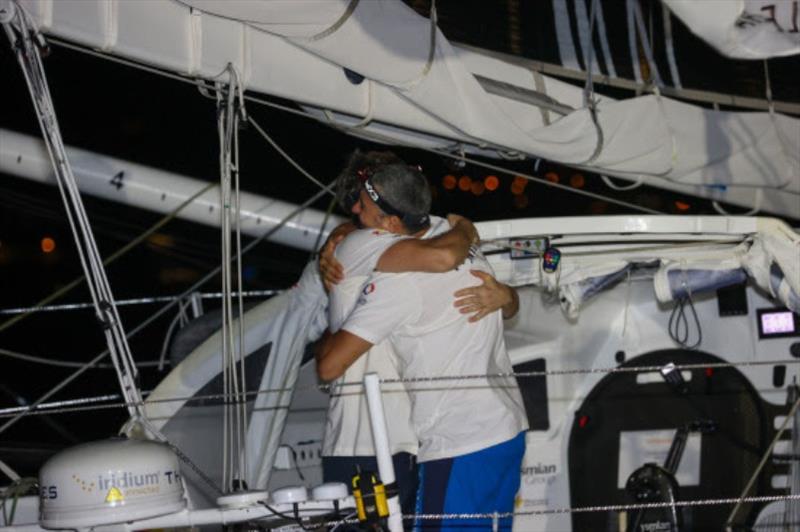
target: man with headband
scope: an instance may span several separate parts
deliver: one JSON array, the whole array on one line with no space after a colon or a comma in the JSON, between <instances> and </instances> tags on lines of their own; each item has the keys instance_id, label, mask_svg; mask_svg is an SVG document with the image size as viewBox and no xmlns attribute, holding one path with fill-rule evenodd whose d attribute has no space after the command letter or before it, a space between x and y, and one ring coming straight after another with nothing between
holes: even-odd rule
<instances>
[{"instance_id":1,"label":"man with headband","mask_svg":"<svg viewBox=\"0 0 800 532\"><path fill-rule=\"evenodd\" d=\"M411 240L381 258L383 251L400 240L389 231L357 232L335 251L339 261L333 258L334 250L345 233L356 230L357 224L344 224L329 240L320 256L321 270L331 276L326 284L330 290L329 315L330 330L337 331L353 308L368 277L374 270L384 268L390 271L422 270L427 271L447 271L463 261L475 236L474 227L463 218L453 216L455 230L425 241ZM392 349L387 341L375 346L332 385L323 445L323 477L325 482L349 480L356 468L375 470L376 466L366 403L361 387L346 384L361 381L366 372L376 372L384 379L398 379ZM387 410L393 412L393 421L388 430L404 513L413 513L416 488L416 466L417 438L410 424L410 403L403 384L397 384L384 387L384 399ZM391 152L356 152L337 180L339 201L343 208L353 210L368 179L382 167L393 164L405 167L405 163ZM493 310L503 305L508 287L501 289L482 289L483 294L492 300L483 306ZM412 220L406 217L408 225L426 225L429 217L424 213ZM370 226L378 227L376 220L370 220ZM418 193L428 194L427 189Z\"/></svg>"},{"instance_id":2,"label":"man with headband","mask_svg":"<svg viewBox=\"0 0 800 532\"><path fill-rule=\"evenodd\" d=\"M495 312L476 323L469 323L453 305L452 292L476 284L470 268L490 272L489 264L476 252L471 252L466 264L442 273L383 273L425 268L397 268L391 261L410 253L410 249L423 241L408 237L430 237L444 234L450 227L440 218L429 219L430 191L422 173L405 165L389 164L366 177L353 211L368 230L357 230L343 240L336 254L367 245L373 255L380 253L375 272L365 284L354 310L345 318L330 319L333 333L324 337L317 350L318 374L326 382L340 377L368 351L388 339L395 351L396 368L403 379L452 376L454 381L431 383L419 382L408 386L413 428L419 443L420 482L416 513L510 513L518 486L527 423L516 381L512 378L458 380L458 376L507 374L513 371L503 341L501 315ZM444 527L457 523L443 522Z\"/></svg>"}]
</instances>

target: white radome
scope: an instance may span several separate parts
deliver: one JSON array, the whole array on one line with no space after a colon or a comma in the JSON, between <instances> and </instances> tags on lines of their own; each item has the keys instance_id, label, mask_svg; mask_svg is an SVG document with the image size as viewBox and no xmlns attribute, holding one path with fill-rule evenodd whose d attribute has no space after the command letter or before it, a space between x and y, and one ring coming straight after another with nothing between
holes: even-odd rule
<instances>
[{"instance_id":1,"label":"white radome","mask_svg":"<svg viewBox=\"0 0 800 532\"><path fill-rule=\"evenodd\" d=\"M186 504L178 459L169 446L159 442L116 438L82 444L60 452L44 464L39 475L41 510L41 526L52 529L79 528L119 523L154 517L180 511L185 508Z\"/></svg>"}]
</instances>

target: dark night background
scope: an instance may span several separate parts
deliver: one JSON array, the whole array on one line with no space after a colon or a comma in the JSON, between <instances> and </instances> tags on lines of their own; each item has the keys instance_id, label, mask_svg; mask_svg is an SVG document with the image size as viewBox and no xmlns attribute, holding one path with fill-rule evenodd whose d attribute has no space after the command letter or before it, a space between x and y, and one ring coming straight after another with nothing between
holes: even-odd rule
<instances>
[{"instance_id":1,"label":"dark night background","mask_svg":"<svg viewBox=\"0 0 800 532\"><path fill-rule=\"evenodd\" d=\"M209 181L218 181L218 150L214 102L202 96L193 86L93 57L55 45L44 64L66 144ZM0 174L0 310L32 305L82 273L57 189ZM394 149L408 162L421 164L434 190L434 213L458 212L476 220L573 215L620 214L634 211L530 181L521 194L512 194L513 177L469 165L460 169L440 157L420 150ZM106 270L116 299L179 294L220 263L219 230L175 220ZM451 40L559 64L550 2L440 0L437 4L441 29ZM87 361L106 348L105 342L91 310L38 313L0 333L0 348L56 359ZM314 121L250 103L248 111L310 174L330 183L352 149L387 149L344 135ZM762 62L727 61L692 35L673 17L676 45L684 87L764 97ZM22 421L0 436L0 457L22 443L35 463L39 458L28 441L60 447L72 442L111 436L126 418L122 409L61 415L51 420L36 416ZM243 189L300 204L318 190L315 185L302 177L251 129L240 134ZM555 176L559 181L670 214L714 214L709 202L643 186L631 192L614 192L593 176L543 161L535 174ZM84 196L84 200L102 256L108 256L160 219L161 215ZM264 243L244 257L245 289L285 288L293 284L310 253ZM0 362L0 409L35 399L73 371L1 357ZM0 44L3 104L0 110L0 127L39 136L26 85L5 37ZM94 369L55 396L54 400L117 392L118 387L113 370ZM800 102L798 58L770 60L775 99ZM171 312L130 341L136 360L157 360L166 328L175 314ZM489 174L498 175L500 187L479 195L442 186L447 174L481 181ZM125 306L120 310L127 331L152 314L158 305ZM55 303L91 301L83 284ZM533 174L533 160L489 162ZM142 372L142 389L151 390L163 375L148 368ZM660 23L654 24L657 62L666 65L663 53ZM614 28L607 14L611 43L625 39L625 28ZM660 16L660 2L641 2L647 15ZM56 250L45 254L39 244L46 235L56 240ZM629 62L618 60L618 75L632 79ZM428 0L407 2L427 17ZM624 21L624 2L606 2L606 10L619 10ZM613 97L631 97L631 93L596 89ZM212 280L201 291L219 291L219 279ZM330 207L327 197L313 206L321 211ZM0 314L0 325L13 316ZM731 206L731 213L745 210Z\"/></svg>"}]
</instances>

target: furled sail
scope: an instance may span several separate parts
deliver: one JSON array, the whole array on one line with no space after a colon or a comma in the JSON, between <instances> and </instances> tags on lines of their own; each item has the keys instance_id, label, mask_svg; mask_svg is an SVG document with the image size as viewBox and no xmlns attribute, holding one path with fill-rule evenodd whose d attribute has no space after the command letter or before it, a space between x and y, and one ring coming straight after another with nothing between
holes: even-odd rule
<instances>
[{"instance_id":1,"label":"furled sail","mask_svg":"<svg viewBox=\"0 0 800 532\"><path fill-rule=\"evenodd\" d=\"M432 21L420 16L398 0L289 2L273 0L255 2L202 0L97 3L68 0L25 0L20 2L50 34L189 75L211 79L232 63L249 89L287 98L317 110L320 119L334 121L350 133L378 140L492 155L525 154L673 190L793 217L800 215L800 120L779 114L718 111L683 103L656 93L618 101L545 76L534 76L529 69L474 50L451 45Z\"/></svg>"}]
</instances>

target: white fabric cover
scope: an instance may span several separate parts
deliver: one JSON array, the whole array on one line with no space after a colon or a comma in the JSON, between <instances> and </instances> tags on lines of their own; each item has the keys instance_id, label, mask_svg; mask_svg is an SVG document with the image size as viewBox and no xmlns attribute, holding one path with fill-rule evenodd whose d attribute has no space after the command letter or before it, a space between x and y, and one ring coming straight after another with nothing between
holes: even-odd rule
<instances>
[{"instance_id":1,"label":"white fabric cover","mask_svg":"<svg viewBox=\"0 0 800 532\"><path fill-rule=\"evenodd\" d=\"M720 53L726 56L739 59L765 59L796 54L800 53L800 34L798 30L800 19L796 2L780 0L662 0L690 29L693 33L713 47Z\"/></svg>"},{"instance_id":2,"label":"white fabric cover","mask_svg":"<svg viewBox=\"0 0 800 532\"><path fill-rule=\"evenodd\" d=\"M183 73L204 77L217 76L229 62L235 66L249 89L291 99L316 108L349 115L346 123L364 122L351 133L388 142L409 141L414 144L452 149L462 143L465 150L498 156L514 151L645 183L795 217L800 216L800 120L766 113L712 111L652 94L619 102L600 96L597 117L602 133L602 144L589 110L582 108L583 89L543 76L546 95L576 110L560 118L551 111L552 124L546 125L538 107L485 92L474 77L474 73L530 90L537 88L528 69L454 46L436 29L433 61L429 64L431 23L398 0L362 0L348 17L346 0L285 1L156 0L108 4L70 0L22 0L37 21L50 33ZM342 66L367 77L360 85L347 81Z\"/></svg>"},{"instance_id":3,"label":"white fabric cover","mask_svg":"<svg viewBox=\"0 0 800 532\"><path fill-rule=\"evenodd\" d=\"M314 263L310 263L294 288L255 307L244 315L245 351L248 355L269 342L273 343L259 389L291 389L296 379L304 348L307 342L319 337L327 326L325 309L327 299ZM161 429L186 403L185 399L193 396L222 371L221 342L219 331L204 342L166 376L145 400L145 412L156 428ZM285 391L278 393L262 393L257 395L248 430L247 445L249 474L247 480L252 488L264 488L267 484L287 413L287 408L274 408L288 406L292 392ZM181 449L192 459L193 451L190 447ZM206 444L202 441L192 442L201 448Z\"/></svg>"},{"instance_id":4,"label":"white fabric cover","mask_svg":"<svg viewBox=\"0 0 800 532\"><path fill-rule=\"evenodd\" d=\"M739 257L732 257L726 260L688 261L668 261L661 266L654 277L654 286L656 297L660 302L668 302L685 298L708 291L714 290L743 282L747 279L747 275L741 266L741 261Z\"/></svg>"}]
</instances>

